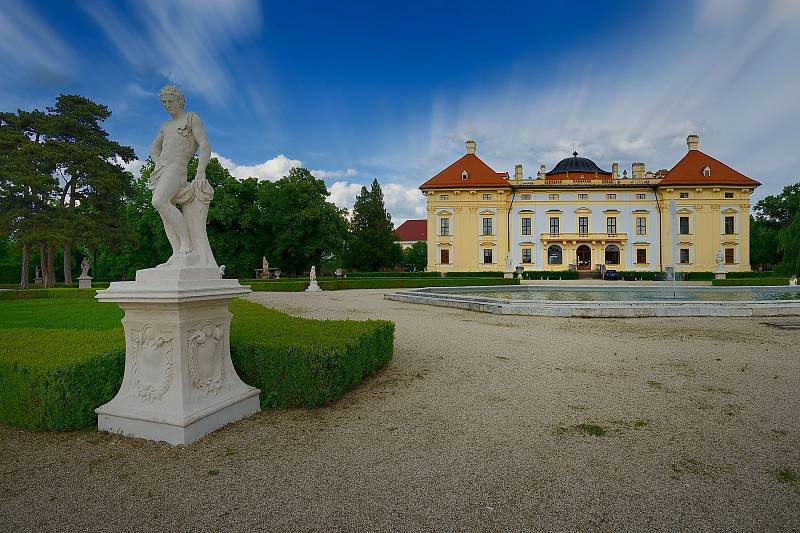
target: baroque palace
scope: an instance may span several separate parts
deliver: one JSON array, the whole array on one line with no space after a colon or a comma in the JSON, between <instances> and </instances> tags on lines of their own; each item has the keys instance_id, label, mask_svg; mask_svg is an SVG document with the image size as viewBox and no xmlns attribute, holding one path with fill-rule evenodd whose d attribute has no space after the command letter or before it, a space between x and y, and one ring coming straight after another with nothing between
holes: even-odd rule
<instances>
[{"instance_id":1,"label":"baroque palace","mask_svg":"<svg viewBox=\"0 0 800 533\"><path fill-rule=\"evenodd\" d=\"M604 268L628 271L661 271L674 265L676 271L714 271L720 253L727 271L749 271L749 197L759 183L699 150L699 135L687 136L688 153L670 170L646 171L644 163L632 163L631 176L615 162L609 172L600 168L591 160L574 153L547 172L542 164L536 179L523 177L522 165L516 165L513 179L507 172L496 172L476 155L476 141L466 140L466 154L419 187L427 197L428 271L495 271L518 267L528 270L598 270Z\"/></svg>"}]
</instances>

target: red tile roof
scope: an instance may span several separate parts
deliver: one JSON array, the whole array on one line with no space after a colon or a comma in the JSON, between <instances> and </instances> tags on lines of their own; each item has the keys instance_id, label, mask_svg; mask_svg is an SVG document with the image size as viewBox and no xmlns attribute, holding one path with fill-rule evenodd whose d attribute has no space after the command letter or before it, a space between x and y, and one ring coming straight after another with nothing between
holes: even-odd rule
<instances>
[{"instance_id":1,"label":"red tile roof","mask_svg":"<svg viewBox=\"0 0 800 533\"><path fill-rule=\"evenodd\" d=\"M427 219L411 219L403 222L394 232L398 237L400 241L423 241L427 240Z\"/></svg>"},{"instance_id":2,"label":"red tile roof","mask_svg":"<svg viewBox=\"0 0 800 533\"><path fill-rule=\"evenodd\" d=\"M420 186L420 189L463 187L461 188L484 187L510 187L506 178L507 174L495 171L474 154L466 154ZM468 175L466 180L462 179L462 173L465 169Z\"/></svg>"},{"instance_id":3,"label":"red tile roof","mask_svg":"<svg viewBox=\"0 0 800 533\"><path fill-rule=\"evenodd\" d=\"M666 175L659 184L660 186L679 185L727 185L757 187L761 183L742 174L714 158L698 150L690 150ZM703 175L703 170L707 165L710 169L710 176Z\"/></svg>"}]
</instances>

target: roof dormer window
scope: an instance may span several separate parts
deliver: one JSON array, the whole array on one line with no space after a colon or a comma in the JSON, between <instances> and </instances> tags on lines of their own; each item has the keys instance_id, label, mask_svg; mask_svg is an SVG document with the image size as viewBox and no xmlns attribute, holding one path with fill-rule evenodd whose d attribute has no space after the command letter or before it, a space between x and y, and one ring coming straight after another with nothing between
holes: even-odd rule
<instances>
[{"instance_id":1,"label":"roof dormer window","mask_svg":"<svg viewBox=\"0 0 800 533\"><path fill-rule=\"evenodd\" d=\"M705 166L702 171L704 177L705 176L710 176L711 174L711 170L709 166Z\"/></svg>"},{"instance_id":2,"label":"roof dormer window","mask_svg":"<svg viewBox=\"0 0 800 533\"><path fill-rule=\"evenodd\" d=\"M468 178L468 172L465 170L463 170L461 174L461 179L463 180L467 180Z\"/></svg>"}]
</instances>

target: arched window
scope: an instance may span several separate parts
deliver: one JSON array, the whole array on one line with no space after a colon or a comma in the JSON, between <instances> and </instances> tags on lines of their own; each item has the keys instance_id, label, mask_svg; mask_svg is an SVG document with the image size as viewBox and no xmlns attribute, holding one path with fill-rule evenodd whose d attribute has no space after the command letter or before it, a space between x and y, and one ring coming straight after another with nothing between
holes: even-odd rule
<instances>
[{"instance_id":1,"label":"arched window","mask_svg":"<svg viewBox=\"0 0 800 533\"><path fill-rule=\"evenodd\" d=\"M605 250L605 263L608 264L616 265L620 264L620 250L618 246L612 244L607 246Z\"/></svg>"},{"instance_id":2,"label":"arched window","mask_svg":"<svg viewBox=\"0 0 800 533\"><path fill-rule=\"evenodd\" d=\"M548 253L548 264L562 264L562 250L560 246L552 245L548 247L547 255Z\"/></svg>"}]
</instances>

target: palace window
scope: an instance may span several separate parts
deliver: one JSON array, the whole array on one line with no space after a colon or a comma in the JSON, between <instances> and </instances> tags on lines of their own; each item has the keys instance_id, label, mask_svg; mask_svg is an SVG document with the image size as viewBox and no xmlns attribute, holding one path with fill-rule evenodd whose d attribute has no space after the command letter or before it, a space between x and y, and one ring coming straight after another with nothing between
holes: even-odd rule
<instances>
[{"instance_id":1,"label":"palace window","mask_svg":"<svg viewBox=\"0 0 800 533\"><path fill-rule=\"evenodd\" d=\"M582 234L588 234L588 217L579 217L578 219L579 233Z\"/></svg>"},{"instance_id":2,"label":"palace window","mask_svg":"<svg viewBox=\"0 0 800 533\"><path fill-rule=\"evenodd\" d=\"M709 166L705 166L702 172L703 174L703 176L710 176L711 174L711 170Z\"/></svg>"},{"instance_id":3,"label":"palace window","mask_svg":"<svg viewBox=\"0 0 800 533\"><path fill-rule=\"evenodd\" d=\"M548 246L548 264L555 265L562 264L562 250L560 246L554 245Z\"/></svg>"},{"instance_id":4,"label":"palace window","mask_svg":"<svg viewBox=\"0 0 800 533\"><path fill-rule=\"evenodd\" d=\"M579 200L588 200L588 194L586 193L579 193L577 196Z\"/></svg>"},{"instance_id":5,"label":"palace window","mask_svg":"<svg viewBox=\"0 0 800 533\"><path fill-rule=\"evenodd\" d=\"M636 195L636 199L638 200L642 200L646 199L646 194L642 193L637 193Z\"/></svg>"},{"instance_id":6,"label":"palace window","mask_svg":"<svg viewBox=\"0 0 800 533\"><path fill-rule=\"evenodd\" d=\"M559 194L549 194L548 197L549 200L559 200Z\"/></svg>"},{"instance_id":7,"label":"palace window","mask_svg":"<svg viewBox=\"0 0 800 533\"><path fill-rule=\"evenodd\" d=\"M523 218L522 219L522 235L531 235L531 218L527 217Z\"/></svg>"},{"instance_id":8,"label":"palace window","mask_svg":"<svg viewBox=\"0 0 800 533\"><path fill-rule=\"evenodd\" d=\"M614 245L608 245L605 250L605 263L609 265L618 265L620 262L620 250L618 246Z\"/></svg>"},{"instance_id":9,"label":"palace window","mask_svg":"<svg viewBox=\"0 0 800 533\"><path fill-rule=\"evenodd\" d=\"M483 233L481 233L485 236L489 236L493 234L492 231L492 218L486 217L488 218L483 218L482 223L483 221Z\"/></svg>"},{"instance_id":10,"label":"palace window","mask_svg":"<svg viewBox=\"0 0 800 533\"><path fill-rule=\"evenodd\" d=\"M553 234L559 234L559 218L557 217L551 217L550 220L550 233Z\"/></svg>"},{"instance_id":11,"label":"palace window","mask_svg":"<svg viewBox=\"0 0 800 533\"><path fill-rule=\"evenodd\" d=\"M443 195L440 195L440 200L449 200L449 195L445 194L441 194Z\"/></svg>"},{"instance_id":12,"label":"palace window","mask_svg":"<svg viewBox=\"0 0 800 533\"><path fill-rule=\"evenodd\" d=\"M689 197L689 193L687 192L680 192L679 195L680 198L683 199L688 199Z\"/></svg>"},{"instance_id":13,"label":"palace window","mask_svg":"<svg viewBox=\"0 0 800 533\"><path fill-rule=\"evenodd\" d=\"M646 235L646 217L636 217L636 234L639 235Z\"/></svg>"},{"instance_id":14,"label":"palace window","mask_svg":"<svg viewBox=\"0 0 800 533\"><path fill-rule=\"evenodd\" d=\"M616 198L616 194L612 193L608 194L606 194L606 199L611 200L615 200Z\"/></svg>"},{"instance_id":15,"label":"palace window","mask_svg":"<svg viewBox=\"0 0 800 533\"><path fill-rule=\"evenodd\" d=\"M689 233L689 217L685 216L681 216L679 219L679 233L683 235L688 235Z\"/></svg>"},{"instance_id":16,"label":"palace window","mask_svg":"<svg viewBox=\"0 0 800 533\"><path fill-rule=\"evenodd\" d=\"M636 263L639 264L643 264L647 263L647 250L642 248L643 249L637 249L636 252Z\"/></svg>"},{"instance_id":17,"label":"palace window","mask_svg":"<svg viewBox=\"0 0 800 533\"><path fill-rule=\"evenodd\" d=\"M685 248L681 248L679 252L680 255L679 258L681 264L688 264L689 262L689 249Z\"/></svg>"},{"instance_id":18,"label":"palace window","mask_svg":"<svg viewBox=\"0 0 800 533\"><path fill-rule=\"evenodd\" d=\"M733 234L735 233L734 222L734 217L732 216L725 216L724 221L724 230L725 234Z\"/></svg>"},{"instance_id":19,"label":"palace window","mask_svg":"<svg viewBox=\"0 0 800 533\"><path fill-rule=\"evenodd\" d=\"M724 198L727 199L733 199L734 197L734 193L732 192L725 192L724 194Z\"/></svg>"},{"instance_id":20,"label":"palace window","mask_svg":"<svg viewBox=\"0 0 800 533\"><path fill-rule=\"evenodd\" d=\"M617 226L616 217L607 217L607 233L610 234L616 234L617 232Z\"/></svg>"},{"instance_id":21,"label":"palace window","mask_svg":"<svg viewBox=\"0 0 800 533\"><path fill-rule=\"evenodd\" d=\"M726 248L725 251L725 264L731 265L734 264L734 249L732 248Z\"/></svg>"},{"instance_id":22,"label":"palace window","mask_svg":"<svg viewBox=\"0 0 800 533\"><path fill-rule=\"evenodd\" d=\"M525 201L526 200L531 200L531 195L529 194L522 194L521 196L521 200Z\"/></svg>"},{"instance_id":23,"label":"palace window","mask_svg":"<svg viewBox=\"0 0 800 533\"><path fill-rule=\"evenodd\" d=\"M526 249L522 249L522 263L527 264L531 263L532 261L532 256L531 249L529 248L524 248Z\"/></svg>"},{"instance_id":24,"label":"palace window","mask_svg":"<svg viewBox=\"0 0 800 533\"><path fill-rule=\"evenodd\" d=\"M490 200L492 199L492 195L487 193L488 194L483 194L482 197L483 200Z\"/></svg>"},{"instance_id":25,"label":"palace window","mask_svg":"<svg viewBox=\"0 0 800 533\"><path fill-rule=\"evenodd\" d=\"M444 249L440 250L440 264L449 264L449 250L447 249Z\"/></svg>"},{"instance_id":26,"label":"palace window","mask_svg":"<svg viewBox=\"0 0 800 533\"><path fill-rule=\"evenodd\" d=\"M465 170L464 171L463 169L461 177L463 181L468 179L468 172Z\"/></svg>"},{"instance_id":27,"label":"palace window","mask_svg":"<svg viewBox=\"0 0 800 533\"><path fill-rule=\"evenodd\" d=\"M486 264L490 264L493 262L492 257L492 249L486 247L483 251L483 263Z\"/></svg>"},{"instance_id":28,"label":"palace window","mask_svg":"<svg viewBox=\"0 0 800 533\"><path fill-rule=\"evenodd\" d=\"M449 236L449 218L441 218L440 221L440 235L443 236Z\"/></svg>"}]
</instances>

